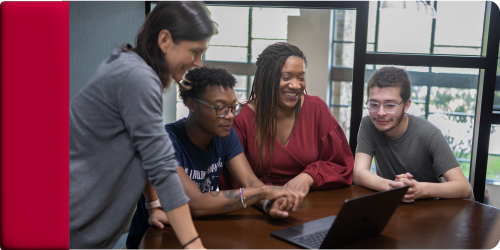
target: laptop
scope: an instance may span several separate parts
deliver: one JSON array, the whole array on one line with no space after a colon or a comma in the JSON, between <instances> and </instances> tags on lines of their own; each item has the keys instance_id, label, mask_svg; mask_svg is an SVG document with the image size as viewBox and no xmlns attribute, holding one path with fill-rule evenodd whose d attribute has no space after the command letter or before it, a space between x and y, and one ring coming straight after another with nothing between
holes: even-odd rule
<instances>
[{"instance_id":1,"label":"laptop","mask_svg":"<svg viewBox=\"0 0 500 250\"><path fill-rule=\"evenodd\" d=\"M398 188L379 192L346 200L340 210L337 216L333 215L298 225L271 232L271 236L303 248L312 249L326 249L337 248L350 243L356 242L369 237L375 236L381 233L385 227L408 190L409 186L405 186Z\"/></svg>"}]
</instances>

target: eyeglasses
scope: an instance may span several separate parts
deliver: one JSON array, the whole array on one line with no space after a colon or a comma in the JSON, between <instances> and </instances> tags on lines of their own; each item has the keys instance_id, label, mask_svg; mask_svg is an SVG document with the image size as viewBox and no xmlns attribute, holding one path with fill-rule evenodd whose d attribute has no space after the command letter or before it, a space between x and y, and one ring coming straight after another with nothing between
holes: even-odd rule
<instances>
[{"instance_id":1,"label":"eyeglasses","mask_svg":"<svg viewBox=\"0 0 500 250\"><path fill-rule=\"evenodd\" d=\"M211 107L216 111L216 115L219 117L225 117L228 113L231 108L231 113L235 116L239 114L243 106L244 105L238 102L235 105L224 107L220 105L218 106L214 106L207 103L198 99L194 98L193 99L201 103Z\"/></svg>"},{"instance_id":2,"label":"eyeglasses","mask_svg":"<svg viewBox=\"0 0 500 250\"><path fill-rule=\"evenodd\" d=\"M391 103L387 103L383 104L384 108L384 111L387 113L395 113L397 109L400 105L406 101L407 100L403 100L401 103L397 104ZM367 102L366 104L366 108L370 111L368 112L378 112L380 109L380 103L374 102Z\"/></svg>"}]
</instances>

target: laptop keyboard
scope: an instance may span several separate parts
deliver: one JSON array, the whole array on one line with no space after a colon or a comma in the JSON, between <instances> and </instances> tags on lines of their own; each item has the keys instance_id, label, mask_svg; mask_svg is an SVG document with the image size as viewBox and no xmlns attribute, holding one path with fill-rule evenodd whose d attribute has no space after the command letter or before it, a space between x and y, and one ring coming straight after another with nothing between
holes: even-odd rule
<instances>
[{"instance_id":1,"label":"laptop keyboard","mask_svg":"<svg viewBox=\"0 0 500 250\"><path fill-rule=\"evenodd\" d=\"M293 241L306 245L313 249L318 249L321 245L328 232L328 230L324 230L326 231L322 231L307 235L296 238L293 239Z\"/></svg>"}]
</instances>

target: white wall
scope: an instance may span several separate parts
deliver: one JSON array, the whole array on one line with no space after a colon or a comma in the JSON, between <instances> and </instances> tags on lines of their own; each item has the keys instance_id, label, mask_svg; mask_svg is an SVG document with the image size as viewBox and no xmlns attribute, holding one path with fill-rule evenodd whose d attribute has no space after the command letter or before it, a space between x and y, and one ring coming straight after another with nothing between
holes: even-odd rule
<instances>
[{"instance_id":1,"label":"white wall","mask_svg":"<svg viewBox=\"0 0 500 250\"><path fill-rule=\"evenodd\" d=\"M175 122L176 120L176 107L177 103L176 92L176 85L175 83L171 83L170 88L167 92L163 94L163 120L164 124L169 123Z\"/></svg>"},{"instance_id":2,"label":"white wall","mask_svg":"<svg viewBox=\"0 0 500 250\"><path fill-rule=\"evenodd\" d=\"M306 89L308 94L318 96L328 103L327 98L328 86L330 81L331 49L331 10L307 9L301 9L300 16L288 16L288 42L300 48L304 53L308 62L308 66L306 70Z\"/></svg>"}]
</instances>

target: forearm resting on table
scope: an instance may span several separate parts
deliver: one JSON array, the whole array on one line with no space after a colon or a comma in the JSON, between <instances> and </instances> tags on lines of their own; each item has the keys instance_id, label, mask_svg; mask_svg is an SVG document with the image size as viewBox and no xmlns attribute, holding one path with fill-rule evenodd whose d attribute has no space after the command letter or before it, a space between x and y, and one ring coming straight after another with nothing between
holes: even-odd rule
<instances>
[{"instance_id":1,"label":"forearm resting on table","mask_svg":"<svg viewBox=\"0 0 500 250\"><path fill-rule=\"evenodd\" d=\"M200 193L190 199L189 203L193 217L199 217L224 214L236 211L243 208L239 189L232 190L215 191L204 193ZM244 200L245 206L250 206L266 198L265 187L261 187L250 187L243 190Z\"/></svg>"},{"instance_id":2,"label":"forearm resting on table","mask_svg":"<svg viewBox=\"0 0 500 250\"><path fill-rule=\"evenodd\" d=\"M459 198L466 199L470 198L472 194L472 190L468 182L459 181L455 180L456 181L449 181L442 183L433 183L425 182L419 183L422 185L421 190L422 194L416 198Z\"/></svg>"},{"instance_id":3,"label":"forearm resting on table","mask_svg":"<svg viewBox=\"0 0 500 250\"><path fill-rule=\"evenodd\" d=\"M252 187L252 186L254 187L265 186L265 184L257 178L255 178L250 182L249 186ZM253 204L254 206L255 207L261 210L263 210L263 206L266 199L262 199Z\"/></svg>"},{"instance_id":4,"label":"forearm resting on table","mask_svg":"<svg viewBox=\"0 0 500 250\"><path fill-rule=\"evenodd\" d=\"M379 191L389 190L390 188L389 184L392 180L385 179L372 172L369 170L372 162L373 157L365 153L357 152L354 164L353 175L353 179L355 184L368 188Z\"/></svg>"},{"instance_id":5,"label":"forearm resting on table","mask_svg":"<svg viewBox=\"0 0 500 250\"><path fill-rule=\"evenodd\" d=\"M260 187L267 186L252 173L252 175L248 175L248 178L244 184L240 186L244 186L245 188L252 187ZM268 202L267 205L266 210L264 211L264 204L267 199L262 199L253 204L253 206L267 213L268 214L271 216L270 211L270 207L271 209L272 202ZM286 211L280 211L280 213L281 213Z\"/></svg>"},{"instance_id":6,"label":"forearm resting on table","mask_svg":"<svg viewBox=\"0 0 500 250\"><path fill-rule=\"evenodd\" d=\"M195 218L214 215L219 215L229 213L243 208L239 189L232 190L205 192L207 193L201 193L194 183L188 183L188 185L193 185L196 187L187 187L185 183L183 183L186 193L190 199L188 203L190 208L191 214ZM260 187L252 187L246 188L243 192L245 199L244 201L247 206L250 206L261 200L265 199L266 189L267 187L264 185ZM151 201L158 199L157 193L148 180L144 189L144 193L146 200Z\"/></svg>"},{"instance_id":7,"label":"forearm resting on table","mask_svg":"<svg viewBox=\"0 0 500 250\"><path fill-rule=\"evenodd\" d=\"M390 188L389 184L391 181L387 179L383 178L372 172L366 169L356 169L356 166L354 169L354 183L361 186L375 190L379 191L383 191L391 189Z\"/></svg>"}]
</instances>

